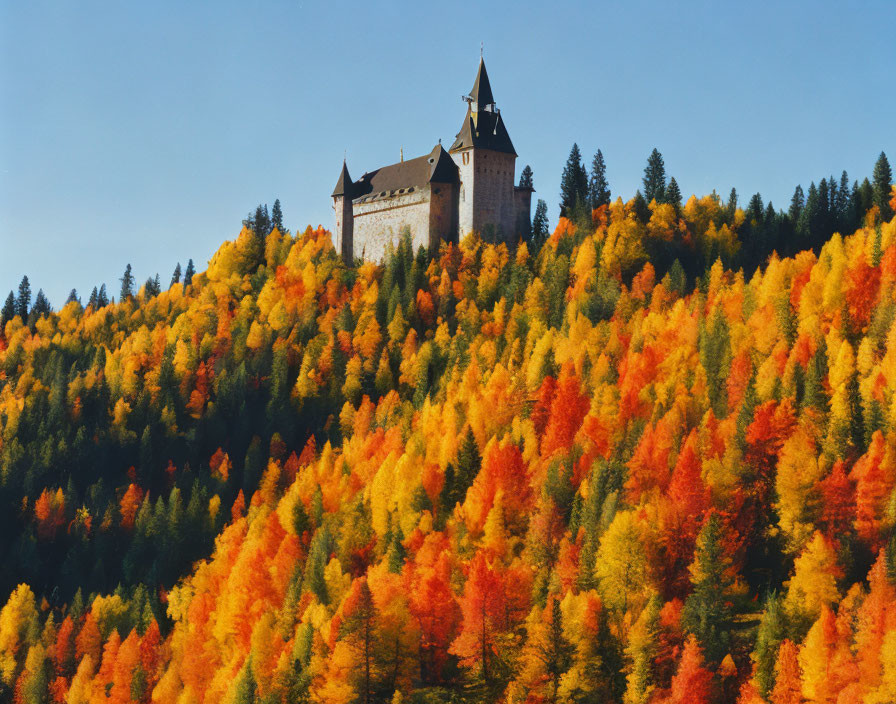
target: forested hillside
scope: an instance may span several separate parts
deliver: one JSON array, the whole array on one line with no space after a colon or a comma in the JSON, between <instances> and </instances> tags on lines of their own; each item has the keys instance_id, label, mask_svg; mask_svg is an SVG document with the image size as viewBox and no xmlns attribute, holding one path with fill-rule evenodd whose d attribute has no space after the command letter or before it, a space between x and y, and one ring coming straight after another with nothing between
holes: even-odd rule
<instances>
[{"instance_id":1,"label":"forested hillside","mask_svg":"<svg viewBox=\"0 0 896 704\"><path fill-rule=\"evenodd\" d=\"M854 215L859 229L798 247L758 237L766 217L713 196L672 202L617 201L561 219L553 235L508 249L471 236L436 253L412 252L406 237L382 264L343 264L324 229L258 235L248 227L220 248L205 270L162 291L154 285L113 304L68 302L60 311L6 315L0 342L0 627L0 700L32 703L467 702L892 702L896 684L896 226L890 199Z\"/></svg>"}]
</instances>

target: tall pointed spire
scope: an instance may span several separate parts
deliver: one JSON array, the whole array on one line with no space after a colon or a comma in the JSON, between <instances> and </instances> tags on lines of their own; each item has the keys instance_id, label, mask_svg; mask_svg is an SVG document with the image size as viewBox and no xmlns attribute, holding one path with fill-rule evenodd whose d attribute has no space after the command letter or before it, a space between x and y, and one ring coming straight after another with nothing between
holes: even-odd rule
<instances>
[{"instance_id":1,"label":"tall pointed spire","mask_svg":"<svg viewBox=\"0 0 896 704\"><path fill-rule=\"evenodd\" d=\"M349 192L353 183L348 171L345 159L344 160L342 170L331 197L342 196L348 195Z\"/></svg>"},{"instance_id":2,"label":"tall pointed spire","mask_svg":"<svg viewBox=\"0 0 896 704\"><path fill-rule=\"evenodd\" d=\"M480 62L476 78L472 89L469 96L473 102L477 103L480 110L487 105L494 104L494 100L483 58L480 56Z\"/></svg>"},{"instance_id":3,"label":"tall pointed spire","mask_svg":"<svg viewBox=\"0 0 896 704\"><path fill-rule=\"evenodd\" d=\"M467 111L462 127L448 153L454 153L473 146L507 153L516 154L505 125L496 107L484 61L481 57L473 88L464 100L468 102Z\"/></svg>"}]
</instances>

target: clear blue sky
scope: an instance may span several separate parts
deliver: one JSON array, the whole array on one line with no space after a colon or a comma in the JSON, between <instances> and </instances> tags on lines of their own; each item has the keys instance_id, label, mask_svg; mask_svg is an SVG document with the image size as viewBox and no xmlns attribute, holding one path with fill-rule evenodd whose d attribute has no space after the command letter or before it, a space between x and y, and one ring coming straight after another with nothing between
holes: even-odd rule
<instances>
[{"instance_id":1,"label":"clear blue sky","mask_svg":"<svg viewBox=\"0 0 896 704\"><path fill-rule=\"evenodd\" d=\"M868 176L881 149L896 163L896 2L538 2L490 3L326 2L53 2L0 0L0 290L3 296L26 272L57 308L73 286L84 296L101 281L116 296L124 264L132 262L138 283L159 271L165 286L176 263L192 257L201 271L220 242L238 234L241 219L258 203L281 198L287 226L294 231L312 223L332 227L331 194L345 149L353 176L381 165L427 152L439 139L451 143L465 112L460 97L472 86L481 40L497 102L523 164L532 164L537 191L556 220L560 173L573 141L578 141L588 161L598 147L605 155L613 195L633 196L651 148L658 146L685 195L737 188L743 201L756 191L785 207L795 186L846 169L852 178Z\"/></svg>"}]
</instances>

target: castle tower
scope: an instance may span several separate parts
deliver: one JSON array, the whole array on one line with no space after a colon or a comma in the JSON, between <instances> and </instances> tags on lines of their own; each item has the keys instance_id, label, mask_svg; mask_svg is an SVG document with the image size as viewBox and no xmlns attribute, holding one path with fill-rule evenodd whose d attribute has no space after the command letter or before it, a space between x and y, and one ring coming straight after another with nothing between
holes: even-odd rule
<instances>
[{"instance_id":1,"label":"castle tower","mask_svg":"<svg viewBox=\"0 0 896 704\"><path fill-rule=\"evenodd\" d=\"M486 239L514 242L522 203L515 193L514 181L516 153L499 110L496 106L484 62L481 58L473 89L463 99L468 105L463 124L449 152L459 169L461 184L459 196L458 236L462 238L471 231L477 231Z\"/></svg>"},{"instance_id":2,"label":"castle tower","mask_svg":"<svg viewBox=\"0 0 896 704\"><path fill-rule=\"evenodd\" d=\"M353 232L354 228L352 203L353 183L344 160L343 167L336 185L332 194L336 219L335 233L336 241L336 248L347 264L352 264L354 255L353 248Z\"/></svg>"}]
</instances>

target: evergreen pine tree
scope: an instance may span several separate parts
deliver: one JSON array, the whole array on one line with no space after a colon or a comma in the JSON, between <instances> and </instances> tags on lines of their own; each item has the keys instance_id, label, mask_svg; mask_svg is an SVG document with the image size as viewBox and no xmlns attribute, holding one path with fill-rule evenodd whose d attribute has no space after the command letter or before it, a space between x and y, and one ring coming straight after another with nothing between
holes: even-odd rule
<instances>
[{"instance_id":1,"label":"evergreen pine tree","mask_svg":"<svg viewBox=\"0 0 896 704\"><path fill-rule=\"evenodd\" d=\"M578 145L574 142L562 174L561 184L560 217L570 217L577 205L587 201L588 191L588 178Z\"/></svg>"},{"instance_id":2,"label":"evergreen pine tree","mask_svg":"<svg viewBox=\"0 0 896 704\"><path fill-rule=\"evenodd\" d=\"M830 192L827 179L823 178L818 186L818 209L817 222L813 227L813 235L816 244L820 246L829 239L831 234L830 223L831 218L830 209Z\"/></svg>"},{"instance_id":3,"label":"evergreen pine tree","mask_svg":"<svg viewBox=\"0 0 896 704\"><path fill-rule=\"evenodd\" d=\"M874 204L879 208L880 216L883 221L888 221L892 218L894 214L889 202L892 196L891 189L891 185L893 180L891 167L885 153L882 151L875 165L873 172L873 194Z\"/></svg>"},{"instance_id":4,"label":"evergreen pine tree","mask_svg":"<svg viewBox=\"0 0 896 704\"><path fill-rule=\"evenodd\" d=\"M643 223L647 223L650 219L651 214L648 203L641 191L637 190L633 199L633 206L636 217Z\"/></svg>"},{"instance_id":5,"label":"evergreen pine tree","mask_svg":"<svg viewBox=\"0 0 896 704\"><path fill-rule=\"evenodd\" d=\"M809 187L805 205L801 211L797 227L797 232L800 239L800 248L814 247L820 213L819 193L817 187L813 181Z\"/></svg>"},{"instance_id":6,"label":"evergreen pine tree","mask_svg":"<svg viewBox=\"0 0 896 704\"><path fill-rule=\"evenodd\" d=\"M575 649L567 640L563 631L563 619L559 595L555 595L551 600L551 618L548 636L545 643L538 650L538 657L544 664L546 673L551 683L551 701L557 701L557 697L561 676L570 668Z\"/></svg>"},{"instance_id":7,"label":"evergreen pine tree","mask_svg":"<svg viewBox=\"0 0 896 704\"><path fill-rule=\"evenodd\" d=\"M837 192L836 209L837 220L838 220L837 226L841 233L846 234L853 231L851 227L850 212L851 189L847 172L844 170L842 172Z\"/></svg>"},{"instance_id":8,"label":"evergreen pine tree","mask_svg":"<svg viewBox=\"0 0 896 704\"><path fill-rule=\"evenodd\" d=\"M102 284L100 287L97 298L97 308L101 308L107 306L109 303L109 298L107 293L105 284Z\"/></svg>"},{"instance_id":9,"label":"evergreen pine tree","mask_svg":"<svg viewBox=\"0 0 896 704\"><path fill-rule=\"evenodd\" d=\"M73 302L77 302L80 303L80 299L77 293L77 289L72 288L66 300L66 304Z\"/></svg>"},{"instance_id":10,"label":"evergreen pine tree","mask_svg":"<svg viewBox=\"0 0 896 704\"><path fill-rule=\"evenodd\" d=\"M828 204L829 208L828 213L828 227L831 233L837 230L839 219L838 203L839 197L837 182L831 174L828 180Z\"/></svg>"},{"instance_id":11,"label":"evergreen pine tree","mask_svg":"<svg viewBox=\"0 0 896 704\"><path fill-rule=\"evenodd\" d=\"M144 288L144 295L147 300L158 296L161 291L161 287L159 274L158 273L153 277L149 277L146 282Z\"/></svg>"},{"instance_id":12,"label":"evergreen pine tree","mask_svg":"<svg viewBox=\"0 0 896 704\"><path fill-rule=\"evenodd\" d=\"M172 275L171 281L169 287L169 288L174 285L181 282L180 281L182 273L180 263L178 262Z\"/></svg>"},{"instance_id":13,"label":"evergreen pine tree","mask_svg":"<svg viewBox=\"0 0 896 704\"><path fill-rule=\"evenodd\" d=\"M36 297L34 305L31 311L31 315L35 320L45 315L48 315L52 310L50 303L41 289L40 288Z\"/></svg>"},{"instance_id":14,"label":"evergreen pine tree","mask_svg":"<svg viewBox=\"0 0 896 704\"><path fill-rule=\"evenodd\" d=\"M16 314L20 316L23 322L27 321L30 309L31 297L31 289L29 280L26 274L22 279L18 288L18 294L16 300Z\"/></svg>"},{"instance_id":15,"label":"evergreen pine tree","mask_svg":"<svg viewBox=\"0 0 896 704\"><path fill-rule=\"evenodd\" d=\"M0 334L2 334L2 329L8 321L12 319L16 314L16 304L15 297L12 291L10 291L6 299L0 315Z\"/></svg>"},{"instance_id":16,"label":"evergreen pine tree","mask_svg":"<svg viewBox=\"0 0 896 704\"><path fill-rule=\"evenodd\" d=\"M682 614L682 621L686 631L695 635L703 649L708 662L717 665L727 653L732 614L731 602L733 581L731 557L726 554L723 539L723 524L717 513L711 513L698 536L694 562L691 567L691 580L694 590L686 600Z\"/></svg>"},{"instance_id":17,"label":"evergreen pine tree","mask_svg":"<svg viewBox=\"0 0 896 704\"><path fill-rule=\"evenodd\" d=\"M520 176L519 184L519 188L523 188L534 189L533 172L530 166L526 165L523 169Z\"/></svg>"},{"instance_id":18,"label":"evergreen pine tree","mask_svg":"<svg viewBox=\"0 0 896 704\"><path fill-rule=\"evenodd\" d=\"M281 206L279 199L275 199L271 214L271 223L272 229L275 228L282 233L284 231L283 220L283 216Z\"/></svg>"},{"instance_id":19,"label":"evergreen pine tree","mask_svg":"<svg viewBox=\"0 0 896 704\"><path fill-rule=\"evenodd\" d=\"M764 223L765 215L765 209L762 198L760 193L756 193L751 197L746 214L746 221L749 222L754 221L760 226Z\"/></svg>"},{"instance_id":20,"label":"evergreen pine tree","mask_svg":"<svg viewBox=\"0 0 896 704\"><path fill-rule=\"evenodd\" d=\"M797 185L793 194L788 212L789 217L795 228L799 221L805 204L805 199L804 192L801 185Z\"/></svg>"},{"instance_id":21,"label":"evergreen pine tree","mask_svg":"<svg viewBox=\"0 0 896 704\"><path fill-rule=\"evenodd\" d=\"M675 209L676 213L680 211L681 205L682 195L679 187L674 177L671 177L665 192L665 202L672 205Z\"/></svg>"},{"instance_id":22,"label":"evergreen pine tree","mask_svg":"<svg viewBox=\"0 0 896 704\"><path fill-rule=\"evenodd\" d=\"M120 280L121 286L119 300L123 302L132 298L134 294L134 278L132 272L132 268L130 263L128 263L123 275Z\"/></svg>"},{"instance_id":23,"label":"evergreen pine tree","mask_svg":"<svg viewBox=\"0 0 896 704\"><path fill-rule=\"evenodd\" d=\"M729 222L733 222L736 213L738 202L738 195L735 187L732 187L728 200L727 204L727 208L728 218Z\"/></svg>"},{"instance_id":24,"label":"evergreen pine tree","mask_svg":"<svg viewBox=\"0 0 896 704\"><path fill-rule=\"evenodd\" d=\"M184 277L184 288L188 287L192 284L192 280L195 273L195 268L192 259L189 259L185 272Z\"/></svg>"},{"instance_id":25,"label":"evergreen pine tree","mask_svg":"<svg viewBox=\"0 0 896 704\"><path fill-rule=\"evenodd\" d=\"M774 671L779 647L786 634L784 621L779 598L773 593L768 597L758 628L754 653L755 671L755 680L761 696L767 698L774 684L775 676Z\"/></svg>"},{"instance_id":26,"label":"evergreen pine tree","mask_svg":"<svg viewBox=\"0 0 896 704\"><path fill-rule=\"evenodd\" d=\"M655 200L659 203L664 201L666 185L666 176L663 158L660 152L655 147L649 157L644 172L643 181L644 191L643 196L649 205L651 201Z\"/></svg>"},{"instance_id":27,"label":"evergreen pine tree","mask_svg":"<svg viewBox=\"0 0 896 704\"><path fill-rule=\"evenodd\" d=\"M536 248L540 248L546 240L549 234L549 224L547 214L547 207L546 202L542 199L538 199L532 223L532 241Z\"/></svg>"},{"instance_id":28,"label":"evergreen pine tree","mask_svg":"<svg viewBox=\"0 0 896 704\"><path fill-rule=\"evenodd\" d=\"M253 220L254 224L253 230L256 236L263 242L271 230L271 223L268 209L266 204L259 204L256 209Z\"/></svg>"},{"instance_id":29,"label":"evergreen pine tree","mask_svg":"<svg viewBox=\"0 0 896 704\"><path fill-rule=\"evenodd\" d=\"M609 205L611 196L611 193L606 175L606 165L601 150L598 150L593 158L589 186L589 192L592 210L603 205Z\"/></svg>"},{"instance_id":30,"label":"evergreen pine tree","mask_svg":"<svg viewBox=\"0 0 896 704\"><path fill-rule=\"evenodd\" d=\"M481 468L481 457L478 446L471 428L468 428L456 457L455 486L453 497L457 502L463 502L468 489L473 483Z\"/></svg>"},{"instance_id":31,"label":"evergreen pine tree","mask_svg":"<svg viewBox=\"0 0 896 704\"><path fill-rule=\"evenodd\" d=\"M869 209L874 205L875 195L874 188L866 177L858 189L858 196L859 210L857 214L858 221L861 221Z\"/></svg>"}]
</instances>

